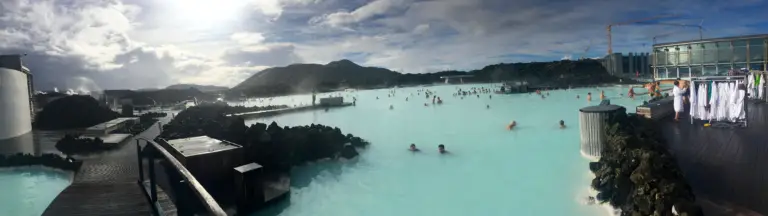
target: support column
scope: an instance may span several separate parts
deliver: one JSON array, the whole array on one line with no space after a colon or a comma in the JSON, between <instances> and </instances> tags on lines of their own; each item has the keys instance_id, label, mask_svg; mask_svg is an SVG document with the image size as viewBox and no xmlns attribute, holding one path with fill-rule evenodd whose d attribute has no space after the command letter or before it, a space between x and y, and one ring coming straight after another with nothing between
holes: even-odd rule
<instances>
[{"instance_id":1,"label":"support column","mask_svg":"<svg viewBox=\"0 0 768 216\"><path fill-rule=\"evenodd\" d=\"M634 73L634 57L635 55L631 52L628 53L628 58L629 62L628 65L629 65L627 73L631 73L630 74Z\"/></svg>"}]
</instances>

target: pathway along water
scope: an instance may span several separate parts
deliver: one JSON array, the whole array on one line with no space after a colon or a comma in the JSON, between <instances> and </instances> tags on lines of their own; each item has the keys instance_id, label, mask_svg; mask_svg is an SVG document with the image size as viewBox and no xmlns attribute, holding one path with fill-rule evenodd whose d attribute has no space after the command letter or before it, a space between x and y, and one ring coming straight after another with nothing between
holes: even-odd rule
<instances>
[{"instance_id":1,"label":"pathway along water","mask_svg":"<svg viewBox=\"0 0 768 216\"><path fill-rule=\"evenodd\" d=\"M627 88L614 87L549 91L545 100L535 94L465 96L451 96L459 88L467 90L473 87L488 87L492 85L447 85L427 88L444 101L442 105L435 105L414 87L397 89L394 96L389 97L390 89L341 93L349 99L357 97L357 106L326 111L303 112L247 121L247 124L276 121L283 127L316 123L339 127L345 133L351 133L371 141L372 145L355 160L344 162L319 162L294 169L292 195L289 207L282 206L260 212L255 215L364 215L374 216L409 215L557 215L606 215L604 208L584 205L584 199L588 194L588 184L592 177L587 168L587 161L579 154L578 108L599 104L599 94L602 89L613 104L635 107L648 97L643 95L633 100L618 96L627 93ZM437 151L438 144L444 144L451 154L441 156ZM410 143L414 143L423 151L416 153L407 151ZM506 130L506 125L514 119L518 125L511 131ZM587 103L585 95L590 91L593 95L593 101ZM567 127L560 130L558 123L563 119ZM291 97L272 100L291 101ZM645 92L636 88L638 94Z\"/></svg>"}]
</instances>

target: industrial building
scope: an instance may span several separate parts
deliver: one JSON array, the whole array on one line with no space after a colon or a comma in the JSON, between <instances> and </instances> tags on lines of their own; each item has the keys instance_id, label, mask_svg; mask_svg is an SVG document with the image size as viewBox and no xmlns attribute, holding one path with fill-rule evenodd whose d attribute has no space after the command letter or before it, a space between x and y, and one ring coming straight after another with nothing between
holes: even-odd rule
<instances>
[{"instance_id":1,"label":"industrial building","mask_svg":"<svg viewBox=\"0 0 768 216\"><path fill-rule=\"evenodd\" d=\"M21 59L21 55L0 55L0 140L15 138L31 132L32 128L32 120L35 114L33 101L34 92L33 90L32 75L29 70L23 66Z\"/></svg>"},{"instance_id":2,"label":"industrial building","mask_svg":"<svg viewBox=\"0 0 768 216\"><path fill-rule=\"evenodd\" d=\"M768 34L755 35L719 38L687 41L657 44L653 45L653 71L655 79L684 78L700 76L707 76L728 75L730 71L735 70L747 69L754 70L765 70L766 66L766 61L765 57L768 53L766 44L768 40Z\"/></svg>"},{"instance_id":3,"label":"industrial building","mask_svg":"<svg viewBox=\"0 0 768 216\"><path fill-rule=\"evenodd\" d=\"M630 77L640 76L641 77L650 75L652 70L651 66L651 62L650 53L633 53L631 52L624 56L622 53L614 53L610 55L605 56L603 60L603 65L610 74L616 76L625 76L623 77L632 76Z\"/></svg>"}]
</instances>

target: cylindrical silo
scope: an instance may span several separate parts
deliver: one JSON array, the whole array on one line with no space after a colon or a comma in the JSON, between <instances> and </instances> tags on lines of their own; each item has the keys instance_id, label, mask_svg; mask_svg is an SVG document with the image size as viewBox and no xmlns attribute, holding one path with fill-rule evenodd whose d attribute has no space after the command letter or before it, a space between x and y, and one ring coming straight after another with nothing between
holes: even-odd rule
<instances>
[{"instance_id":1,"label":"cylindrical silo","mask_svg":"<svg viewBox=\"0 0 768 216\"><path fill-rule=\"evenodd\" d=\"M29 70L22 66L20 55L0 55L0 140L17 137L30 132L32 128L32 123L31 115L29 83Z\"/></svg>"},{"instance_id":2,"label":"cylindrical silo","mask_svg":"<svg viewBox=\"0 0 768 216\"><path fill-rule=\"evenodd\" d=\"M580 112L580 137L581 153L586 157L593 160L597 160L600 156L606 141L606 127L609 123L607 121L609 116L622 109L623 107L615 105L599 105L597 106L592 106L583 108L579 110Z\"/></svg>"}]
</instances>

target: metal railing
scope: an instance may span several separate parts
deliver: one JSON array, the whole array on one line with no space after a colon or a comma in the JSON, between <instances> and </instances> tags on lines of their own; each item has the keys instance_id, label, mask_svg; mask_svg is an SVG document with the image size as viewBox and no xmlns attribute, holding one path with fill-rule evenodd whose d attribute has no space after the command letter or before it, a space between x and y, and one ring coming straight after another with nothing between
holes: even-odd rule
<instances>
[{"instance_id":1,"label":"metal railing","mask_svg":"<svg viewBox=\"0 0 768 216\"><path fill-rule=\"evenodd\" d=\"M144 141L148 144L144 148L151 146L165 159L173 170L177 171L182 180L177 184L185 185L187 189L191 190L199 202L206 210L205 215L220 216L226 216L227 214L207 191L183 165L165 149L154 141L143 138L137 138L136 143L138 156L139 170L139 183L152 205L154 215L161 215L160 210L160 205L157 196L157 179L155 165L156 158L152 155L146 155L142 151L140 141ZM178 215L194 215L194 211L187 211L193 204L182 201L189 197L181 194L181 196L175 196L176 200L175 203L178 211ZM149 179L149 189L146 188L143 167L143 158L149 159L148 169Z\"/></svg>"}]
</instances>

